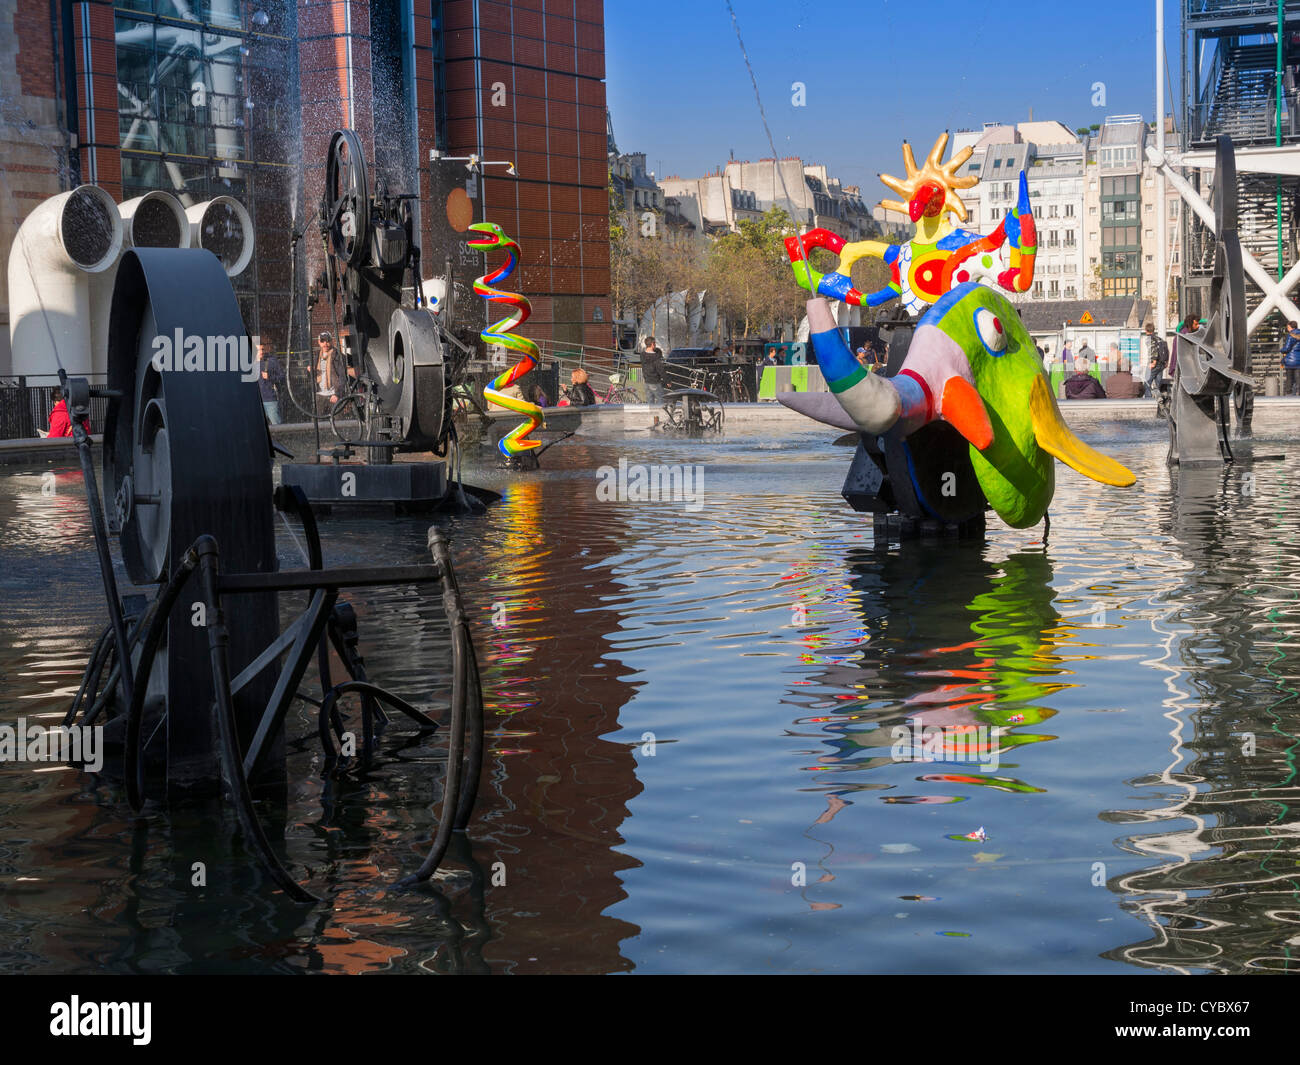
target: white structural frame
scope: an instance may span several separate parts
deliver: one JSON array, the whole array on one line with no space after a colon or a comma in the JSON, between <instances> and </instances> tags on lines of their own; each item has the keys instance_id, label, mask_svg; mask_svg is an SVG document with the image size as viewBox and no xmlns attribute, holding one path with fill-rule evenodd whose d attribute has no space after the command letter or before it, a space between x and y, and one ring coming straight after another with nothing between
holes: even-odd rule
<instances>
[{"instance_id":1,"label":"white structural frame","mask_svg":"<svg viewBox=\"0 0 1300 1065\"><path fill-rule=\"evenodd\" d=\"M1168 153L1165 144L1164 86L1165 53L1163 0L1155 0L1156 24L1156 89L1157 145L1146 147L1147 159L1157 168L1159 200L1156 277L1165 278L1167 250L1166 231L1165 180L1169 182L1212 233L1216 232L1214 210L1175 168L1215 169L1215 152L1209 148L1179 153ZM1289 320L1300 321L1300 308L1288 297L1300 281L1300 260L1280 279L1274 279L1243 246L1242 257L1245 272L1260 289L1264 298L1247 319L1247 335L1251 334L1275 308L1282 311ZM1237 171L1287 176L1300 176L1300 146L1268 146L1240 148L1235 153ZM1167 285L1162 283L1158 291L1157 308L1157 332L1163 336L1167 331ZM1185 278L1188 263L1182 263Z\"/></svg>"}]
</instances>

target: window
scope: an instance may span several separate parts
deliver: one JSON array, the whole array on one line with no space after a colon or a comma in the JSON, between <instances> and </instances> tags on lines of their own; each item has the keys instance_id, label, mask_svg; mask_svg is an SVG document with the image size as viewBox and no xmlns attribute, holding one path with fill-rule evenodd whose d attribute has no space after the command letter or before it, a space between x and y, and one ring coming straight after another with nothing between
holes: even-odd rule
<instances>
[{"instance_id":1,"label":"window","mask_svg":"<svg viewBox=\"0 0 1300 1065\"><path fill-rule=\"evenodd\" d=\"M1074 217L1074 203L1068 203L1064 205L1063 212L1065 217Z\"/></svg>"},{"instance_id":2,"label":"window","mask_svg":"<svg viewBox=\"0 0 1300 1065\"><path fill-rule=\"evenodd\" d=\"M996 208L990 208L990 220L995 221L999 218L999 210Z\"/></svg>"},{"instance_id":3,"label":"window","mask_svg":"<svg viewBox=\"0 0 1300 1065\"><path fill-rule=\"evenodd\" d=\"M1002 162L1000 158L995 158L993 162L993 168L997 169L1001 167L1001 162Z\"/></svg>"},{"instance_id":4,"label":"window","mask_svg":"<svg viewBox=\"0 0 1300 1065\"><path fill-rule=\"evenodd\" d=\"M1147 203L1145 206L1145 211L1150 214L1153 210L1153 204Z\"/></svg>"},{"instance_id":5,"label":"window","mask_svg":"<svg viewBox=\"0 0 1300 1065\"><path fill-rule=\"evenodd\" d=\"M1058 281L1052 280L1049 285L1049 295L1054 298L1059 298Z\"/></svg>"},{"instance_id":6,"label":"window","mask_svg":"<svg viewBox=\"0 0 1300 1065\"><path fill-rule=\"evenodd\" d=\"M1066 299L1076 299L1076 287L1072 285L1066 287L1064 291Z\"/></svg>"},{"instance_id":7,"label":"window","mask_svg":"<svg viewBox=\"0 0 1300 1065\"><path fill-rule=\"evenodd\" d=\"M1145 229L1145 237L1149 239L1154 236L1154 229Z\"/></svg>"},{"instance_id":8,"label":"window","mask_svg":"<svg viewBox=\"0 0 1300 1065\"><path fill-rule=\"evenodd\" d=\"M1032 294L1034 298L1042 298L1043 294L1042 281L1035 281L1033 287Z\"/></svg>"},{"instance_id":9,"label":"window","mask_svg":"<svg viewBox=\"0 0 1300 1065\"><path fill-rule=\"evenodd\" d=\"M1150 254L1145 256L1145 261L1150 263L1154 261L1154 256Z\"/></svg>"}]
</instances>

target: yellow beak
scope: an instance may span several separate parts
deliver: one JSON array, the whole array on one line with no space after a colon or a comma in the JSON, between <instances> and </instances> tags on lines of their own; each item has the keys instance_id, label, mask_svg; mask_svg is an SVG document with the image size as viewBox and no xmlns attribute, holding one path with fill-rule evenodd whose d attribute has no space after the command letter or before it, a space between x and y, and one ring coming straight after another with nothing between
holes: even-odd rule
<instances>
[{"instance_id":1,"label":"yellow beak","mask_svg":"<svg viewBox=\"0 0 1300 1065\"><path fill-rule=\"evenodd\" d=\"M1041 448L1082 474L1101 483L1118 487L1127 487L1135 484L1136 476L1123 465L1089 446L1077 437L1064 422L1061 413L1044 377L1040 374L1034 380L1030 396L1030 413L1036 441Z\"/></svg>"}]
</instances>

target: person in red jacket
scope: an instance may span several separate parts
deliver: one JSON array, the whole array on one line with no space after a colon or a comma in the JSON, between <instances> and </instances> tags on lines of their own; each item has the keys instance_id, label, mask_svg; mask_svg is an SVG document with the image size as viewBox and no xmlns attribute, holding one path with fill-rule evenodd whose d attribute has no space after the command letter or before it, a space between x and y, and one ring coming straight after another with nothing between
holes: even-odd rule
<instances>
[{"instance_id":1,"label":"person in red jacket","mask_svg":"<svg viewBox=\"0 0 1300 1065\"><path fill-rule=\"evenodd\" d=\"M55 402L49 417L49 437L69 437L73 436L72 426L66 402L62 394L61 389L55 388L52 393L52 398ZM83 427L89 434L90 428L88 420L83 420Z\"/></svg>"}]
</instances>

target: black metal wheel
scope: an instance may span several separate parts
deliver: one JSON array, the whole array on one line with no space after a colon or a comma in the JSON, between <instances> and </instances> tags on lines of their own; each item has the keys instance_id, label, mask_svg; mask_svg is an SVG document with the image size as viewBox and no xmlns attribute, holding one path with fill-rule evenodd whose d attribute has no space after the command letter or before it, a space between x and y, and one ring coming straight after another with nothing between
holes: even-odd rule
<instances>
[{"instance_id":1,"label":"black metal wheel","mask_svg":"<svg viewBox=\"0 0 1300 1065\"><path fill-rule=\"evenodd\" d=\"M255 381L245 380L238 364L216 362L214 344L247 342L239 305L218 259L191 249L150 249L128 251L119 268L110 316L108 361L109 387L119 394L105 427L104 485L113 531L120 531L123 562L133 584L165 584L178 573L191 546L204 533L217 539L223 566L237 571L269 573L277 568L273 521L271 461L266 424ZM191 610L200 597L194 585L185 586L184 621L167 624L150 671L134 685L145 690L143 732L153 745L144 752L149 762L166 762L168 793L212 788L220 776L210 738L213 691L206 617ZM248 595L240 605L240 623L229 631L229 662L238 673L275 638L279 628L277 598L274 592ZM259 677L239 691L232 703L240 736L251 735L256 707L265 702L270 680ZM178 337L203 339L201 357L190 361L180 352L155 364L162 342Z\"/></svg>"},{"instance_id":2,"label":"black metal wheel","mask_svg":"<svg viewBox=\"0 0 1300 1065\"><path fill-rule=\"evenodd\" d=\"M331 140L327 161L324 200L325 221L333 251L353 267L360 266L365 259L370 239L370 201L367 169L360 141L352 130L336 130Z\"/></svg>"}]
</instances>

